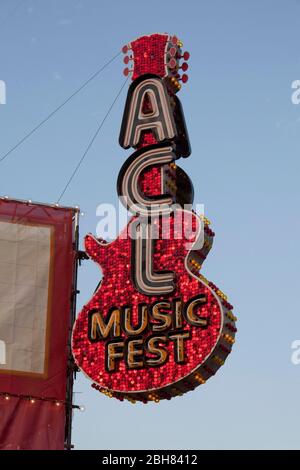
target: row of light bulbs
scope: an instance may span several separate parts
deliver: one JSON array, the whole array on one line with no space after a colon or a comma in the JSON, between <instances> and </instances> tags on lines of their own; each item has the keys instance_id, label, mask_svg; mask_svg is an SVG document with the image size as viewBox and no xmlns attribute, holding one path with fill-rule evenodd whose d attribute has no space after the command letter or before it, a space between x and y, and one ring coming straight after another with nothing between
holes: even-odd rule
<instances>
[{"instance_id":1,"label":"row of light bulbs","mask_svg":"<svg viewBox=\"0 0 300 470\"><path fill-rule=\"evenodd\" d=\"M12 398L20 398L29 401L33 406L36 402L40 401L44 401L51 402L55 404L55 406L59 407L63 405L66 405L66 402L58 400L52 400L52 399L36 397L19 395L15 394L3 393L0 396L3 396L4 400L8 401ZM72 405L72 408L77 409L81 411L85 411L85 407L82 405Z\"/></svg>"}]
</instances>

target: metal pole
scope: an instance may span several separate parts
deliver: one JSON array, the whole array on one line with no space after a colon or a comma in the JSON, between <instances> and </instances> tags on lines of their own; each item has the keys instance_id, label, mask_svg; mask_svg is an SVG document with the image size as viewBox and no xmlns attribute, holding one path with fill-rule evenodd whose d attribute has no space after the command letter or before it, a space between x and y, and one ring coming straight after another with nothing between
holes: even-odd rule
<instances>
[{"instance_id":1,"label":"metal pole","mask_svg":"<svg viewBox=\"0 0 300 470\"><path fill-rule=\"evenodd\" d=\"M72 353L72 347L71 343L72 337L72 330L76 315L76 303L78 291L77 288L78 262L79 236L79 210L77 210L74 215L74 236L73 247L75 255L73 270L72 293L71 298L70 319L69 326L68 349L67 379L65 414L66 412L65 431L65 449L70 451L73 447L71 442L73 411L73 388L76 370Z\"/></svg>"}]
</instances>

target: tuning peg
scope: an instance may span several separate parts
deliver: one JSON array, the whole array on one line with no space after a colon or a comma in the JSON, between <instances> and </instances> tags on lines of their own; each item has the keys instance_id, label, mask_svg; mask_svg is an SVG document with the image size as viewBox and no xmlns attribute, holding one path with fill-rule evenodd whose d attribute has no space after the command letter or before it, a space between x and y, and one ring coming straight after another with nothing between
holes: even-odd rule
<instances>
[{"instance_id":1,"label":"tuning peg","mask_svg":"<svg viewBox=\"0 0 300 470\"><path fill-rule=\"evenodd\" d=\"M183 70L184 72L188 70L188 65L185 61L184 64L183 62L179 68Z\"/></svg>"},{"instance_id":2,"label":"tuning peg","mask_svg":"<svg viewBox=\"0 0 300 470\"><path fill-rule=\"evenodd\" d=\"M187 74L183 74L178 80L180 80L183 82L181 83L186 83L188 80L188 75Z\"/></svg>"},{"instance_id":3,"label":"tuning peg","mask_svg":"<svg viewBox=\"0 0 300 470\"><path fill-rule=\"evenodd\" d=\"M125 56L123 60L123 62L127 65L128 64L131 59L132 61L132 57L126 56Z\"/></svg>"},{"instance_id":4,"label":"tuning peg","mask_svg":"<svg viewBox=\"0 0 300 470\"><path fill-rule=\"evenodd\" d=\"M177 58L182 59L186 60L185 61L189 60L190 56L190 53L186 51L185 52Z\"/></svg>"},{"instance_id":5,"label":"tuning peg","mask_svg":"<svg viewBox=\"0 0 300 470\"><path fill-rule=\"evenodd\" d=\"M126 76L130 75L128 74L134 71L133 70L133 69L126 68L123 70L123 74Z\"/></svg>"},{"instance_id":6,"label":"tuning peg","mask_svg":"<svg viewBox=\"0 0 300 470\"><path fill-rule=\"evenodd\" d=\"M122 52L125 54L130 50L132 49L127 45L124 45L122 49Z\"/></svg>"}]
</instances>

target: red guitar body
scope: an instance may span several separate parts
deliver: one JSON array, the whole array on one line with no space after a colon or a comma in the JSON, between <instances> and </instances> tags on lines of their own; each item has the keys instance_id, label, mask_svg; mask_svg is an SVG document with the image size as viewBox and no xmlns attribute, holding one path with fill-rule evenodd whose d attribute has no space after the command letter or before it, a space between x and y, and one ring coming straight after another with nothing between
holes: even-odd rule
<instances>
[{"instance_id":1,"label":"red guitar body","mask_svg":"<svg viewBox=\"0 0 300 470\"><path fill-rule=\"evenodd\" d=\"M204 260L210 248L213 232L193 213L189 218L196 236L187 240L177 239L174 230L174 216L171 217L170 240L156 240L154 244L154 267L155 271L170 270L176 273L176 291L170 296L150 297L137 292L131 280L131 241L128 235L133 219L115 241L108 243L102 240L98 240L91 235L86 235L85 244L87 254L101 267L103 278L99 287L91 299L83 308L76 321L73 334L73 354L78 365L100 389L121 399L126 398L133 400L149 401L149 395L154 399L170 398L205 382L220 367L230 351L235 330L234 321L235 319L230 311L231 307L225 299L223 294L212 284L200 277L197 265ZM182 304L202 293L207 301L197 312L199 317L208 319L208 326L196 328L184 323L184 330L190 330L191 336L185 343L185 364L176 364L174 358L174 344L170 341L164 346L168 352L168 361L158 369L149 367L144 370L128 370L124 361L120 361L117 371L113 373L106 371L105 360L105 344L102 340L91 344L86 333L89 328L88 320L89 312L96 310L106 314L111 306L119 307L131 305L132 309L132 323L138 324L138 304L150 305L159 300L172 302L174 297L181 299ZM189 250L186 246L195 242L203 225L204 225L204 247L200 250ZM152 395L149 389L155 389Z\"/></svg>"}]
</instances>

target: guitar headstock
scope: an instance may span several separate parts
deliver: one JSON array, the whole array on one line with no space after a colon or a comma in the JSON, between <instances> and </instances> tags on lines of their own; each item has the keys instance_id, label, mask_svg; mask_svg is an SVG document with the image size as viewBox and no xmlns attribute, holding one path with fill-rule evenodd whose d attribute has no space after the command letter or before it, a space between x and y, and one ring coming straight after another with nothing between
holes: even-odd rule
<instances>
[{"instance_id":1,"label":"guitar headstock","mask_svg":"<svg viewBox=\"0 0 300 470\"><path fill-rule=\"evenodd\" d=\"M177 92L181 87L180 81L185 84L188 79L188 75L180 72L186 72L188 68L187 60L189 59L190 53L181 51L183 44L177 37L166 34L155 33L147 36L140 37L126 45L122 48L122 52L125 54L124 63L129 66L124 69L124 74L127 76L132 73L131 79L134 80L140 76L148 73L157 75L165 79L166 82L173 92Z\"/></svg>"}]
</instances>

